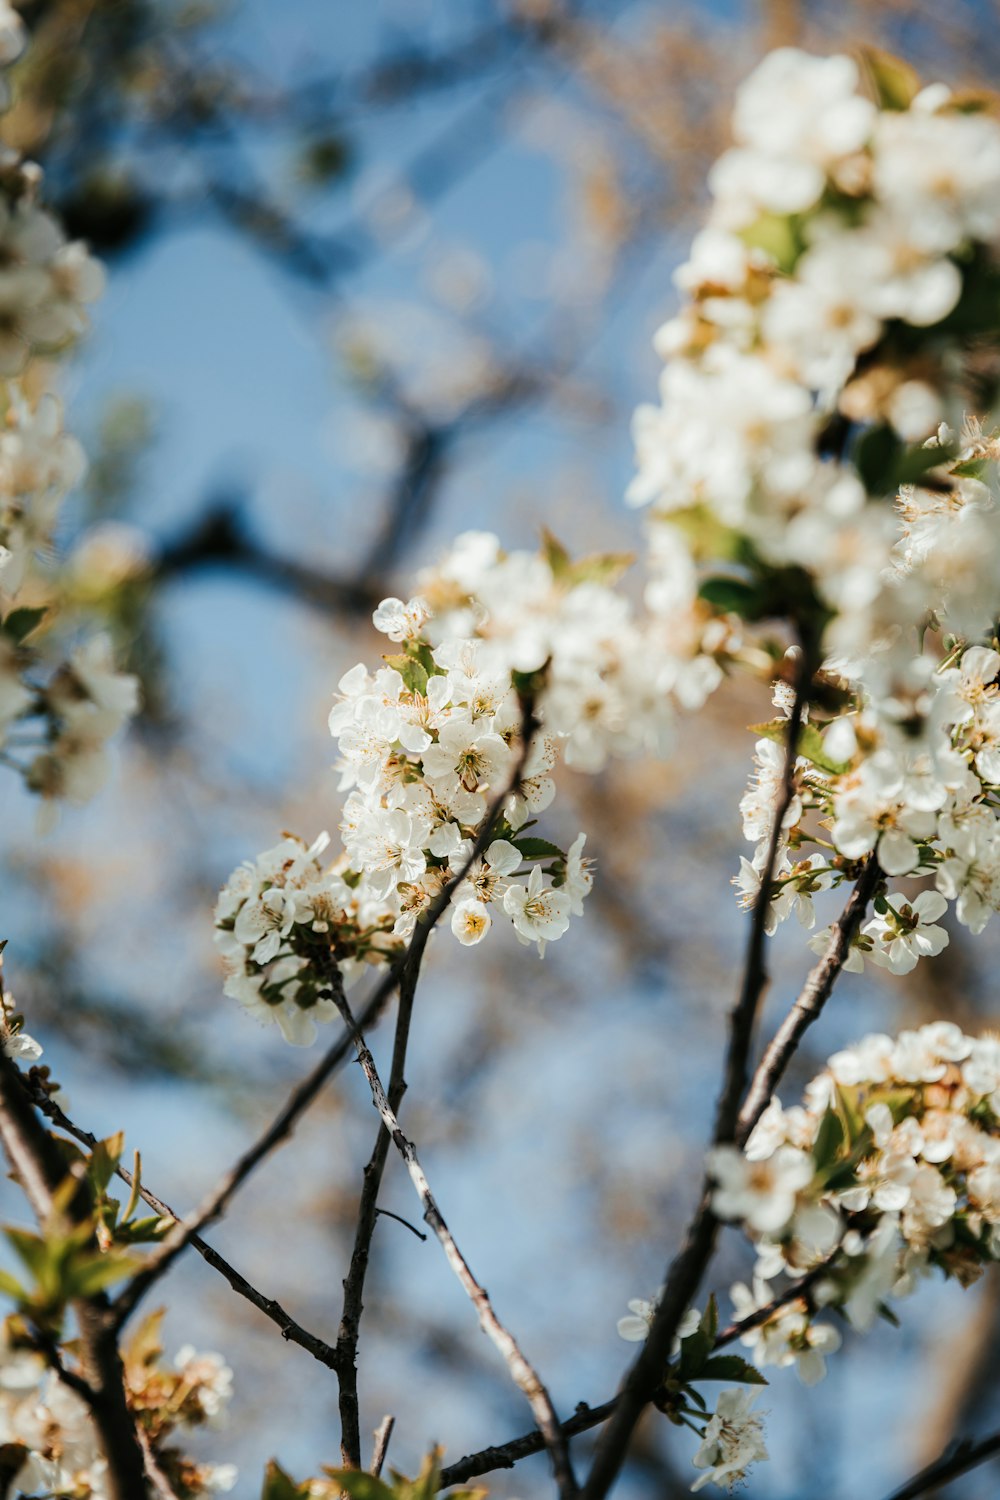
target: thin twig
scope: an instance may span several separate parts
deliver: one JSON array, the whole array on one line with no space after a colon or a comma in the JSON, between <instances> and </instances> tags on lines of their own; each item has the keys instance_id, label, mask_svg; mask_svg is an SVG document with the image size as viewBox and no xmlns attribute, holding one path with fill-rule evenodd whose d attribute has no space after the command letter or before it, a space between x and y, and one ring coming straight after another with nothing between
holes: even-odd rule
<instances>
[{"instance_id":1,"label":"thin twig","mask_svg":"<svg viewBox=\"0 0 1000 1500\"><path fill-rule=\"evenodd\" d=\"M158 1500L180 1500L177 1494L159 1463L148 1434L140 1422L136 1422L136 1429L145 1464L146 1475Z\"/></svg>"},{"instance_id":2,"label":"thin twig","mask_svg":"<svg viewBox=\"0 0 1000 1500\"><path fill-rule=\"evenodd\" d=\"M428 1236L405 1218L395 1212L378 1207L375 1210L377 1216L381 1216L388 1217L399 1223L405 1227L422 1242L426 1242Z\"/></svg>"},{"instance_id":3,"label":"thin twig","mask_svg":"<svg viewBox=\"0 0 1000 1500\"><path fill-rule=\"evenodd\" d=\"M120 1325L130 1316L142 1298L167 1271L195 1236L224 1213L235 1194L262 1161L292 1134L296 1124L353 1049L352 1035L345 1030L312 1071L293 1089L277 1115L249 1149L243 1153L196 1210L184 1220L178 1220L113 1303ZM418 924L400 962L388 968L358 1017L358 1027L368 1028L377 1023L395 987L415 981L430 934L450 902L453 893L487 845L504 804L519 785L536 724L532 700L522 701L522 743L511 778L490 804L472 849L461 867L441 889Z\"/></svg>"},{"instance_id":4,"label":"thin twig","mask_svg":"<svg viewBox=\"0 0 1000 1500\"><path fill-rule=\"evenodd\" d=\"M386 1097L375 1063L342 993L334 993L333 997L354 1040L359 1060L370 1087L373 1100L385 1127L402 1158L422 1205L424 1218L435 1234L454 1273L476 1310L482 1330L491 1340L503 1358L513 1381L524 1394L535 1417L550 1455L560 1495L568 1498L578 1494L570 1460L567 1442L547 1388L513 1336L497 1316L488 1293L475 1276L450 1231L435 1199L412 1142L403 1133Z\"/></svg>"},{"instance_id":5,"label":"thin twig","mask_svg":"<svg viewBox=\"0 0 1000 1500\"><path fill-rule=\"evenodd\" d=\"M680 1321L695 1295L715 1246L719 1223L711 1207L711 1183L705 1177L699 1202L680 1250L668 1267L664 1290L647 1337L626 1376L614 1414L603 1433L583 1489L583 1500L603 1500L618 1474L636 1424L658 1388ZM756 1018L767 979L764 944L772 881L783 836L784 821L795 794L798 740L812 673L811 653L801 648L794 699L787 724L783 776L776 801L764 867L753 912L742 983L729 1023L729 1041L717 1107L713 1143L729 1143L735 1139L740 1102L747 1085L748 1065Z\"/></svg>"},{"instance_id":6,"label":"thin twig","mask_svg":"<svg viewBox=\"0 0 1000 1500\"><path fill-rule=\"evenodd\" d=\"M381 1474L395 1422L395 1417L391 1414L386 1414L374 1433L374 1443L371 1468L371 1472L376 1478Z\"/></svg>"},{"instance_id":7,"label":"thin twig","mask_svg":"<svg viewBox=\"0 0 1000 1500\"><path fill-rule=\"evenodd\" d=\"M68 1368L63 1362L62 1353L55 1338L49 1333L35 1325L31 1330L32 1345L45 1360L63 1384L90 1406L94 1398L94 1393L88 1381L78 1372Z\"/></svg>"},{"instance_id":8,"label":"thin twig","mask_svg":"<svg viewBox=\"0 0 1000 1500\"><path fill-rule=\"evenodd\" d=\"M738 1145L744 1144L772 1097L806 1030L819 1016L849 953L852 940L858 929L882 874L876 858L874 854L868 857L844 910L833 928L828 951L811 971L799 996L770 1043L756 1071L739 1114L735 1138Z\"/></svg>"},{"instance_id":9,"label":"thin twig","mask_svg":"<svg viewBox=\"0 0 1000 1500\"><path fill-rule=\"evenodd\" d=\"M916 1500L942 1485L962 1475L993 1457L1000 1456L1000 1430L978 1441L966 1439L950 1445L940 1458L917 1474L888 1496L886 1500Z\"/></svg>"}]
</instances>

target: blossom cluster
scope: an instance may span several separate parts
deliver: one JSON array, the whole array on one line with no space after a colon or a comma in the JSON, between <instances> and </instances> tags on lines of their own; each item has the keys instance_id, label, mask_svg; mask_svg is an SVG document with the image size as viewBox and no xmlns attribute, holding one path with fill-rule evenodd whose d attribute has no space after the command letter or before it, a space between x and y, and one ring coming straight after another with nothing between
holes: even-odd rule
<instances>
[{"instance_id":1,"label":"blossom cluster","mask_svg":"<svg viewBox=\"0 0 1000 1500\"><path fill-rule=\"evenodd\" d=\"M969 1036L943 1020L891 1037L876 1033L832 1056L825 1070L807 1087L803 1105L786 1109L773 1099L742 1150L728 1146L714 1148L709 1159L715 1213L745 1228L758 1252L753 1288L734 1287L733 1298L738 1317L768 1305L776 1294L771 1283L783 1275L795 1279L821 1268L807 1295L790 1302L743 1337L761 1365L795 1363L808 1384L823 1376L822 1356L839 1346L837 1332L813 1322L815 1308L838 1307L856 1328L868 1328L892 1296L904 1296L935 1267L967 1286L1000 1257L1000 1038Z\"/></svg>"},{"instance_id":2,"label":"blossom cluster","mask_svg":"<svg viewBox=\"0 0 1000 1500\"><path fill-rule=\"evenodd\" d=\"M582 833L566 850L532 831L556 794L552 772L561 754L574 764L599 765L610 751L634 748L638 735L652 739L669 728L670 700L650 692L634 657L627 610L599 574L614 571L615 560L592 560L589 575L553 565L553 552L503 554L495 537L470 533L423 582L425 593L408 601L385 599L372 618L392 646L374 672L360 662L342 677L328 724L339 749L342 847L330 864L322 863L330 839L325 833L310 846L292 837L233 872L216 907L216 939L228 968L226 991L262 1020L274 1020L293 1044L312 1041L316 1023L336 1015L330 983L350 984L367 966L398 958L420 919L450 892L452 934L466 947L482 942L496 919L508 922L521 942L543 948L566 932L593 884Z\"/></svg>"},{"instance_id":3,"label":"blossom cluster","mask_svg":"<svg viewBox=\"0 0 1000 1500\"><path fill-rule=\"evenodd\" d=\"M888 1300L908 1295L935 1267L967 1287L1000 1258L1000 1037L969 1037L951 1022L936 1022L897 1035L872 1034L831 1057L825 1070L806 1087L803 1105L785 1109L775 1097L764 1111L743 1150L727 1145L713 1148L708 1158L712 1208L719 1218L743 1228L756 1249L752 1286L737 1283L729 1291L737 1320L754 1320L740 1338L758 1369L794 1367L805 1384L813 1385L826 1375L826 1358L841 1347L841 1332L819 1314L836 1309L855 1329L867 1330L878 1315L896 1320ZM736 1378L753 1385L753 1374L731 1359L692 1365L689 1352L706 1329L705 1318L691 1308L681 1322L663 1387L675 1396L661 1408L698 1432L702 1440L693 1463L708 1470L692 1488L711 1480L729 1488L744 1478L748 1465L767 1456L758 1412L751 1410L756 1392L723 1391L712 1419L691 1405L690 1378ZM617 1328L625 1340L645 1340L659 1298L633 1300ZM706 1353L716 1346L714 1313Z\"/></svg>"},{"instance_id":4,"label":"blossom cluster","mask_svg":"<svg viewBox=\"0 0 1000 1500\"><path fill-rule=\"evenodd\" d=\"M902 68L886 71L873 59L870 97L855 61L784 48L769 55L738 92L733 118L734 143L709 174L713 208L676 279L687 300L656 337L664 362L660 406L640 408L635 425L639 467L629 499L649 506L650 568L700 574L695 597L715 610L715 627L700 623L702 641L729 627L728 657L748 659L756 637L765 667L781 654L767 634L777 620L791 625L808 653L807 695L821 704L804 736L768 913L771 927L792 912L813 925L813 895L857 874L857 862L874 854L887 876L924 876L934 884L915 898L889 892L854 950L901 973L947 940L937 921L952 900L959 920L978 931L1000 901L995 794L999 776L995 578L1000 570L995 484L1000 442L963 408L972 388L985 403L997 392L995 267L1000 246L1000 121L939 85L920 89ZM758 846L736 880L748 902L757 896L784 766L780 719L762 727L754 782L743 804L745 834Z\"/></svg>"},{"instance_id":5,"label":"blossom cluster","mask_svg":"<svg viewBox=\"0 0 1000 1500\"><path fill-rule=\"evenodd\" d=\"M888 725L884 704L847 691L848 712L806 723L794 769L795 788L785 816L767 911L769 931L794 912L807 929L815 925L814 895L858 876L862 861L873 857L886 877L923 883L918 892L882 881L874 913L854 939L845 967L859 971L867 958L899 975L911 971L921 957L937 954L948 942L947 929L939 924L951 902L958 921L977 934L1000 906L1000 827L997 798L1000 775L1000 653L996 646L951 641L949 650L920 658L919 690L908 703L907 727ZM757 741L754 778L741 804L744 834L757 845L752 860L743 859L736 881L747 901L755 900L766 858L770 824L781 795L785 775L784 718L762 726L770 737ZM822 931L811 942L817 952L825 953L829 937ZM787 693L779 690L779 700L787 707Z\"/></svg>"},{"instance_id":6,"label":"blossom cluster","mask_svg":"<svg viewBox=\"0 0 1000 1500\"><path fill-rule=\"evenodd\" d=\"M926 441L953 409L961 386L956 363L972 332L965 316L990 273L990 253L1000 241L1000 124L986 113L973 113L938 85L877 103L863 93L857 64L845 56L820 58L786 47L770 54L738 91L733 117L734 143L708 176L714 207L675 279L688 298L682 311L661 329L655 342L665 360L660 407L641 407L635 421L639 468L628 497L636 504L654 503L656 518L684 517L699 506L744 543L743 556L805 571L825 606L833 612L867 606L892 547L892 519L884 504L901 446Z\"/></svg>"},{"instance_id":7,"label":"blossom cluster","mask_svg":"<svg viewBox=\"0 0 1000 1500\"><path fill-rule=\"evenodd\" d=\"M64 606L62 582L55 560L54 537L62 500L82 476L86 463L78 442L64 430L61 403L49 388L52 357L69 350L87 325L86 307L103 291L103 271L81 242L68 242L59 223L40 202L41 171L5 149L0 155L0 757L53 809L57 798L86 801L104 780L109 767L107 744L138 707L138 683L115 669L108 639L80 631ZM0 11L0 71L14 60L24 45L24 28L17 14L6 5ZM0 73L0 108L7 103L6 86Z\"/></svg>"},{"instance_id":8,"label":"blossom cluster","mask_svg":"<svg viewBox=\"0 0 1000 1500\"><path fill-rule=\"evenodd\" d=\"M0 1335L0 1438L4 1446L5 1493L70 1497L74 1500L106 1500L111 1493L106 1462L90 1412L84 1400L49 1367L18 1318L7 1318ZM124 1355L130 1403L178 1500L231 1490L238 1476L232 1464L201 1464L184 1456L171 1442L175 1433L209 1423L216 1426L232 1394L232 1372L217 1353L197 1353L191 1345L180 1349L171 1365L162 1362L158 1314L141 1328Z\"/></svg>"}]
</instances>

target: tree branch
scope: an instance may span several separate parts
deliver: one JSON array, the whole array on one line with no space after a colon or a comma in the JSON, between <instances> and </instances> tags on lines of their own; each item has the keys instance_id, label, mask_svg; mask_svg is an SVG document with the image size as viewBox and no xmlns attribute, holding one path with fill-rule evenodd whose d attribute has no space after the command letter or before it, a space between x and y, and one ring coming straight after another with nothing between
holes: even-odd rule
<instances>
[{"instance_id":1,"label":"tree branch","mask_svg":"<svg viewBox=\"0 0 1000 1500\"><path fill-rule=\"evenodd\" d=\"M626 1376L614 1414L600 1440L589 1475L583 1487L583 1500L603 1500L618 1474L635 1427L660 1382L680 1321L695 1295L715 1246L719 1223L711 1207L711 1183L704 1178L700 1200L680 1250L667 1269L663 1295L657 1307L648 1336ZM747 1084L748 1064L757 1012L768 979L763 949L771 886L783 834L783 823L794 796L798 740L813 669L810 651L800 648L795 694L787 726L783 776L774 811L767 853L753 914L741 989L729 1021L729 1042L716 1114L713 1144L729 1143L735 1139L740 1101Z\"/></svg>"},{"instance_id":2,"label":"tree branch","mask_svg":"<svg viewBox=\"0 0 1000 1500\"><path fill-rule=\"evenodd\" d=\"M828 951L810 973L799 996L769 1045L755 1073L739 1115L735 1137L737 1144L743 1145L770 1101L805 1032L820 1014L849 953L852 940L857 932L882 874L874 853L866 860L847 905L834 926Z\"/></svg>"},{"instance_id":3,"label":"tree branch","mask_svg":"<svg viewBox=\"0 0 1000 1500\"><path fill-rule=\"evenodd\" d=\"M117 1344L117 1321L105 1293L73 1301L78 1328L83 1376L83 1386L74 1387L88 1404L108 1467L108 1491L110 1500L136 1500L145 1493L144 1461L133 1417L128 1405L124 1374ZM11 1167L24 1189L42 1230L53 1209L53 1196L68 1174L55 1141L43 1127L22 1088L19 1071L0 1046L0 1140ZM78 1223L89 1221L91 1207L85 1182L81 1181L65 1212Z\"/></svg>"},{"instance_id":4,"label":"tree branch","mask_svg":"<svg viewBox=\"0 0 1000 1500\"><path fill-rule=\"evenodd\" d=\"M395 1417L391 1414L386 1414L373 1434L374 1440L372 1463L370 1472L376 1477L381 1474L395 1422Z\"/></svg>"},{"instance_id":5,"label":"tree branch","mask_svg":"<svg viewBox=\"0 0 1000 1500\"><path fill-rule=\"evenodd\" d=\"M343 1283L344 1297L337 1342L342 1456L345 1467L361 1468L360 1421L357 1379L357 1354L364 1287L378 1210L377 1201L387 1160L390 1137L384 1125L380 1125L371 1156L364 1170L355 1237L348 1274ZM388 1099L393 1112L398 1110L406 1090L405 1065L412 1013L419 971L418 965L401 981L389 1082Z\"/></svg>"},{"instance_id":6,"label":"tree branch","mask_svg":"<svg viewBox=\"0 0 1000 1500\"><path fill-rule=\"evenodd\" d=\"M454 1273L476 1310L482 1330L492 1341L504 1360L512 1379L527 1399L549 1452L560 1495L568 1498L577 1495L577 1485L573 1473L566 1439L547 1388L511 1333L497 1316L488 1293L475 1276L452 1235L435 1199L412 1142L403 1133L386 1096L371 1053L366 1045L342 991L334 990L333 997L353 1038L357 1054L385 1129L398 1149L423 1207L423 1217L435 1234Z\"/></svg>"},{"instance_id":7,"label":"tree branch","mask_svg":"<svg viewBox=\"0 0 1000 1500\"><path fill-rule=\"evenodd\" d=\"M941 1457L888 1496L885 1500L916 1500L992 1458L1000 1455L1000 1430L978 1441L965 1439L949 1446Z\"/></svg>"},{"instance_id":8,"label":"tree branch","mask_svg":"<svg viewBox=\"0 0 1000 1500\"><path fill-rule=\"evenodd\" d=\"M360 1421L357 1378L357 1354L365 1284L373 1235L379 1211L377 1203L388 1155L391 1134L381 1123L369 1160L365 1167L350 1267L343 1283L344 1297L337 1342L342 1459L346 1467L361 1468ZM387 1098L393 1113L398 1111L406 1090L405 1065L414 1003L421 962L420 955L401 977ZM532 703L522 702L521 749L512 787L516 786L525 765L535 727ZM488 836L475 846L479 854L489 841ZM486 823L491 830L497 815L492 812Z\"/></svg>"}]
</instances>

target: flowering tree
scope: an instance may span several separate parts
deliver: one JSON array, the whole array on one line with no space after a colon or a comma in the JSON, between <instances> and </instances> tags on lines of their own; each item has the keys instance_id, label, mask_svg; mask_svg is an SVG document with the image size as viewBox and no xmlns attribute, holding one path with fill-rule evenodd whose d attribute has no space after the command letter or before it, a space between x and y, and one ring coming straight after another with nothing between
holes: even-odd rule
<instances>
[{"instance_id":1,"label":"flowering tree","mask_svg":"<svg viewBox=\"0 0 1000 1500\"><path fill-rule=\"evenodd\" d=\"M732 148L711 169L712 211L677 279L685 306L658 334L662 403L636 414L638 468L628 499L648 509L641 604L628 591L628 556L574 557L547 531L539 552L506 552L492 533L468 531L416 582L413 597L383 599L372 618L385 650L341 675L329 719L341 774L340 846L312 828L239 865L220 894L214 919L227 996L294 1046L313 1046L324 1024L335 1037L272 1120L195 1210L177 1214L125 1165L122 1135L99 1141L78 1125L10 994L3 992L0 1141L37 1226L4 1231L17 1267L0 1273L10 1303L0 1363L3 1481L10 1496L188 1497L233 1487L233 1466L188 1459L177 1435L217 1416L232 1392L224 1359L186 1347L165 1364L157 1312L135 1326L135 1313L190 1248L338 1381L341 1463L300 1482L273 1462L263 1479L263 1500L350 1495L362 1500L420 1500L546 1449L560 1497L608 1495L648 1407L696 1434L694 1486L734 1487L768 1451L756 1397L770 1367L791 1367L811 1386L841 1345L838 1321L863 1331L934 1273L969 1284L1000 1256L1000 1043L944 1019L841 1049L787 1109L777 1092L796 1050L842 975L870 962L903 977L948 944L944 912L977 934L1000 907L1000 544L992 485L1000 449L989 419L1000 391L1000 127L984 100L921 84L894 58L818 57L787 48L771 53L736 95ZM762 703L753 773L739 810L753 853L734 877L750 932L730 1023L700 1201L655 1295L634 1300L618 1331L640 1347L615 1396L566 1420L457 1242L399 1116L418 981L436 927L474 949L501 923L540 955L584 917L595 874L582 832L565 848L546 835L561 763L594 774L613 756L669 757L674 726L738 671L757 683ZM91 794L108 768L105 746L138 706L139 683L116 669L107 638L93 633L52 547L58 505L82 468L51 387L55 358L70 349L101 286L101 269L44 208L39 170L14 157L3 162L5 434L0 439L0 717L5 765L39 795L43 819ZM363 1453L357 1369L366 1275L384 1170L391 1150L400 1154L429 1228L535 1421L534 1430L444 1467L435 1448L417 1478L381 1478L392 1418ZM364 1173L336 1343L305 1329L202 1238L258 1166L286 1139L338 1068L356 1055L380 1120ZM814 898L844 889L841 914L807 941L817 960L776 1033L757 1048L769 936L791 915L815 930ZM723 1326L711 1262L724 1223L742 1230L756 1254L753 1284L730 1288L736 1320ZM999 1451L1000 1433L945 1457L897 1493L914 1497ZM385 1082L365 1038L395 1002L395 1033ZM0 13L0 58L10 64L25 43L16 13ZM570 1450L574 1435L601 1428L586 1475Z\"/></svg>"}]
</instances>

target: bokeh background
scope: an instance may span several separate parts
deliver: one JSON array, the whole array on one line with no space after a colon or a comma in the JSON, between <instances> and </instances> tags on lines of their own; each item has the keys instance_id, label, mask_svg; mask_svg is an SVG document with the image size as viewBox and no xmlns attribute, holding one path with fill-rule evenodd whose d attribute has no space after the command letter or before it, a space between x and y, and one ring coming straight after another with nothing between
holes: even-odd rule
<instances>
[{"instance_id":1,"label":"bokeh background","mask_svg":"<svg viewBox=\"0 0 1000 1500\"><path fill-rule=\"evenodd\" d=\"M656 388L651 333L675 303L671 277L704 203L704 169L723 144L733 86L769 46L792 42L822 50L880 44L953 84L992 85L1000 58L998 7L983 0L683 4L649 0L193 0L24 0L33 39L2 134L45 166L52 200L109 265L109 289L65 384L71 422L92 455L91 479L68 506L64 541L86 594L144 680L146 705L108 790L40 840L31 801L11 779L2 784L0 913L9 981L81 1124L103 1135L124 1125L150 1186L180 1210L193 1205L311 1063L224 999L210 935L213 897L233 866L291 828L309 839L340 818L326 716L341 673L381 650L369 613L464 528L494 528L507 546L533 545L543 523L575 551L636 546L639 526L621 499L631 471L629 413ZM767 715L759 689L734 681L684 727L670 764L620 763L596 780L567 774L552 815L568 839L583 826L600 871L586 922L540 961L498 933L473 956L444 934L434 943L418 1002L404 1117L461 1246L567 1412L610 1395L631 1352L614 1330L629 1297L653 1295L692 1201L746 925L728 883L743 847L737 810L753 743L744 726ZM958 1433L986 1430L1000 1416L1000 1300L995 1287L927 1286L899 1328L854 1337L815 1391L776 1371L766 1398L772 1456L748 1489L757 1500L874 1500ZM532 1425L435 1244L379 1220L360 1344L363 1432L395 1413L391 1461L411 1473L433 1440L453 1459ZM336 1080L294 1139L258 1173L212 1238L242 1271L324 1337L335 1338L360 1178L378 1124L355 1068ZM300 1476L339 1459L335 1380L190 1255L169 1281L168 1339L226 1351L238 1388L226 1430L206 1437L204 1455L240 1464L239 1497L255 1497L269 1455ZM859 1034L946 1014L977 1030L996 1020L996 943L957 932L944 955L905 980L847 977L783 1090L787 1102L834 1047ZM621 1486L622 1498L686 1494L694 1439L652 1414ZM788 1003L809 963L800 932L777 938L769 1016ZM541 1457L488 1480L496 1500L550 1493ZM746 1248L728 1234L711 1282L722 1291L749 1270ZM389 1161L383 1204L413 1219L416 1204L398 1161ZM954 1489L970 1500L996 1495L997 1473L984 1468ZM24 1213L5 1183L4 1215Z\"/></svg>"}]
</instances>

